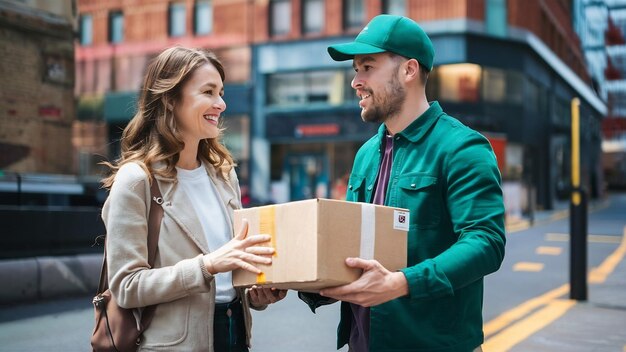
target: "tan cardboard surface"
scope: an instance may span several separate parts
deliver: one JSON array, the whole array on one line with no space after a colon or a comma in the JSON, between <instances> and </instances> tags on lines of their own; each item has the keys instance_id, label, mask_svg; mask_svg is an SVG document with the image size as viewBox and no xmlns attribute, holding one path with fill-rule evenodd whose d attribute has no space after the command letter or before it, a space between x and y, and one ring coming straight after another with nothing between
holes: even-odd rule
<instances>
[{"instance_id":1,"label":"tan cardboard surface","mask_svg":"<svg viewBox=\"0 0 626 352\"><path fill-rule=\"evenodd\" d=\"M235 231L239 231L243 217L249 220L249 234L263 233L272 235L271 245L276 249L272 265L259 265L264 274L258 276L246 271L238 270L233 273L233 284L237 287L247 287L255 285L315 292L322 288L345 284L353 281L359 277L361 270L348 268L345 264L345 257L361 257L361 235L368 232L375 236L373 258L378 260L388 269L393 271L406 266L407 231L402 229L394 229L394 216L398 217L398 210L409 214L405 209L394 208L358 203L324 199L307 200L239 210L235 211ZM361 214L375 214L375 218L364 222ZM362 224L374 224L374 229L363 229ZM365 213L363 207L368 207Z\"/></svg>"}]
</instances>

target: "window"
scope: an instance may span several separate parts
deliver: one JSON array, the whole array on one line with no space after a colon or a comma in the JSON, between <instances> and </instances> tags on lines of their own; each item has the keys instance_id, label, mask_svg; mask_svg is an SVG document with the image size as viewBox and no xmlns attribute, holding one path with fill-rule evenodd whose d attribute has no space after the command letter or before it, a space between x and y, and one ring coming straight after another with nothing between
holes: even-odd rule
<instances>
[{"instance_id":1,"label":"window","mask_svg":"<svg viewBox=\"0 0 626 352\"><path fill-rule=\"evenodd\" d=\"M291 5L290 0L271 0L270 5L270 36L284 35L289 33L291 29Z\"/></svg>"},{"instance_id":2,"label":"window","mask_svg":"<svg viewBox=\"0 0 626 352\"><path fill-rule=\"evenodd\" d=\"M329 103L331 100L331 92L334 85L333 83L335 72L329 71L318 71L316 72L310 72L307 76L307 92L306 97L308 103Z\"/></svg>"},{"instance_id":3,"label":"window","mask_svg":"<svg viewBox=\"0 0 626 352\"><path fill-rule=\"evenodd\" d=\"M490 69L485 69L484 74L483 85L482 89L484 100L490 102L504 102L506 93L506 76L503 70L488 68Z\"/></svg>"},{"instance_id":4,"label":"window","mask_svg":"<svg viewBox=\"0 0 626 352\"><path fill-rule=\"evenodd\" d=\"M342 84L343 102L357 102L359 99L356 94L356 91L352 87L352 81L355 76L355 72L353 68L350 68L343 72L343 77L344 81Z\"/></svg>"},{"instance_id":5,"label":"window","mask_svg":"<svg viewBox=\"0 0 626 352\"><path fill-rule=\"evenodd\" d=\"M213 11L212 4L210 0L205 0L203 1L196 1L194 11L194 33L197 35L203 35L211 33L213 24Z\"/></svg>"},{"instance_id":6,"label":"window","mask_svg":"<svg viewBox=\"0 0 626 352\"><path fill-rule=\"evenodd\" d=\"M443 101L460 102L477 102L479 99L479 92L481 72L481 67L474 64L455 64L451 65L443 65L438 67L437 74L439 86L438 98Z\"/></svg>"},{"instance_id":7,"label":"window","mask_svg":"<svg viewBox=\"0 0 626 352\"><path fill-rule=\"evenodd\" d=\"M365 23L365 13L364 0L344 0L344 29L348 29L361 28Z\"/></svg>"},{"instance_id":8,"label":"window","mask_svg":"<svg viewBox=\"0 0 626 352\"><path fill-rule=\"evenodd\" d=\"M269 77L267 83L268 83L267 87L269 103L271 105L281 105L285 106L290 105L298 105L305 104L306 87L305 84L305 73L288 73L284 74L276 74Z\"/></svg>"},{"instance_id":9,"label":"window","mask_svg":"<svg viewBox=\"0 0 626 352\"><path fill-rule=\"evenodd\" d=\"M383 13L388 14L401 16L405 16L406 14L406 0L383 0Z\"/></svg>"},{"instance_id":10,"label":"window","mask_svg":"<svg viewBox=\"0 0 626 352\"><path fill-rule=\"evenodd\" d=\"M80 29L79 27L80 35L80 44L84 46L91 45L93 38L93 20L92 16L88 14L85 14L80 16Z\"/></svg>"},{"instance_id":11,"label":"window","mask_svg":"<svg viewBox=\"0 0 626 352\"><path fill-rule=\"evenodd\" d=\"M311 33L318 33L322 31L324 27L324 0L303 0L303 10L302 17L303 25L302 32L306 34Z\"/></svg>"},{"instance_id":12,"label":"window","mask_svg":"<svg viewBox=\"0 0 626 352\"><path fill-rule=\"evenodd\" d=\"M552 100L553 112L552 118L551 120L554 125L564 127L571 127L571 117L570 106L566 100L560 98L555 95Z\"/></svg>"},{"instance_id":13,"label":"window","mask_svg":"<svg viewBox=\"0 0 626 352\"><path fill-rule=\"evenodd\" d=\"M350 70L330 71L317 71L275 74L268 77L267 85L268 89L268 104L276 106L290 106L320 103L331 105L338 105L350 101L355 100L356 96L350 87L350 83L354 73L350 68Z\"/></svg>"},{"instance_id":14,"label":"window","mask_svg":"<svg viewBox=\"0 0 626 352\"><path fill-rule=\"evenodd\" d=\"M487 68L483 70L483 80L482 93L485 101L499 103L510 103L521 104L523 100L524 88L524 77L521 73L492 68Z\"/></svg>"},{"instance_id":15,"label":"window","mask_svg":"<svg viewBox=\"0 0 626 352\"><path fill-rule=\"evenodd\" d=\"M109 43L121 43L124 39L124 22L123 13L120 11L114 11L109 14Z\"/></svg>"},{"instance_id":16,"label":"window","mask_svg":"<svg viewBox=\"0 0 626 352\"><path fill-rule=\"evenodd\" d=\"M172 37L177 37L185 35L186 31L186 7L184 3L172 3L169 7L169 35Z\"/></svg>"}]
</instances>

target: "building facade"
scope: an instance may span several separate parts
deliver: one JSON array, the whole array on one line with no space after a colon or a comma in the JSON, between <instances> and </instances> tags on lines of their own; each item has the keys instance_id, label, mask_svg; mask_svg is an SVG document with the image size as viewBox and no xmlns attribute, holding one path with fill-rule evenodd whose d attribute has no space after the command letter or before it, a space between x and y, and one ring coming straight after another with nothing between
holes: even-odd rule
<instances>
[{"instance_id":1,"label":"building facade","mask_svg":"<svg viewBox=\"0 0 626 352\"><path fill-rule=\"evenodd\" d=\"M251 164L253 197L272 197L269 201L281 201L320 196L331 196L341 191L355 151L377 128L360 122L359 109L350 82L353 76L351 62L334 62L327 56L326 47L332 43L351 41L371 18L380 13L400 14L415 19L432 38L436 51L435 64L427 86L428 100L438 100L447 112L488 137L497 153L504 180L507 209L514 215L534 208L552 208L555 200L566 198L570 180L570 102L575 96L581 99L584 152L582 159L584 184L595 198L601 193L600 150L600 126L607 107L593 90L580 44L572 25L572 1L472 0L441 1L415 0L356 0L334 1L305 0L269 1L267 41L253 43L254 108L251 136L252 155Z\"/></svg>"},{"instance_id":2,"label":"building facade","mask_svg":"<svg viewBox=\"0 0 626 352\"><path fill-rule=\"evenodd\" d=\"M248 161L250 152L248 148L250 96L251 39L255 31L252 22L254 6L247 0L195 0L172 1L164 0L114 1L78 0L78 36L76 44L76 80L75 93L78 100L78 115L82 140L96 140L104 133L110 143L102 144L83 142L81 155L85 155L80 172L87 174L96 174L102 171L98 166L99 161L116 158L119 154L119 140L122 130L134 114L136 101L148 61L165 48L176 45L207 48L213 50L224 64L226 72L225 99L227 106L225 121L227 142L239 164L239 173L244 187L248 182ZM105 150L95 151L98 146Z\"/></svg>"},{"instance_id":3,"label":"building facade","mask_svg":"<svg viewBox=\"0 0 626 352\"><path fill-rule=\"evenodd\" d=\"M603 121L602 127L603 143L603 153L602 164L606 185L612 188L626 188L626 18L626 0L604 0L600 1L582 0L576 0L575 26L580 36L587 59L589 70L594 82L594 86L600 95L607 103L607 116Z\"/></svg>"},{"instance_id":4,"label":"building facade","mask_svg":"<svg viewBox=\"0 0 626 352\"><path fill-rule=\"evenodd\" d=\"M75 108L73 91L74 79L74 48L73 44L74 30L72 19L74 15L71 1L58 1L53 4L39 1L6 1L0 1L0 74L3 83L0 91L0 171L12 173L43 173L70 174L74 173L74 161L72 157L72 126L75 116Z\"/></svg>"},{"instance_id":5,"label":"building facade","mask_svg":"<svg viewBox=\"0 0 626 352\"><path fill-rule=\"evenodd\" d=\"M569 162L570 100L575 97L580 98L583 133L583 182L595 197L601 192L601 173L599 169L601 121L606 113L606 105L593 90L581 46L572 24L572 0L507 0L219 0L193 1L137 0L127 7L128 1L79 0L80 41L76 50L77 81L76 94L80 97L79 112L81 119L106 121L112 140L132 115L132 99L136 94L146 62L164 47L177 44L206 47L217 52L226 64L227 142L238 160L243 190L256 203L279 202L316 197L342 198L354 155L362 143L374 134L377 126L362 123L356 97L350 85L353 75L351 62L333 62L325 51L328 45L352 40L370 19L380 13L400 14L415 19L432 38L436 51L435 64L427 86L427 98L439 101L447 112L488 137L494 146L505 182L507 208L513 215L535 208L552 208L555 201L566 197L569 181Z\"/></svg>"}]
</instances>

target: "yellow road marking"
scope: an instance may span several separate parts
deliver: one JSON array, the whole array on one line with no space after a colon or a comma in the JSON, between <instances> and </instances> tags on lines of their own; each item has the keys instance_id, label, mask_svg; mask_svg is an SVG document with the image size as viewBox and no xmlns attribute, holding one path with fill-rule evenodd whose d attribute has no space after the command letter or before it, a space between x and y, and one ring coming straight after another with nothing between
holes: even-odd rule
<instances>
[{"instance_id":1,"label":"yellow road marking","mask_svg":"<svg viewBox=\"0 0 626 352\"><path fill-rule=\"evenodd\" d=\"M483 350L490 352L496 352L507 351L536 332L548 325L566 313L572 307L577 303L573 300L553 300L545 307L529 316L528 318L514 324L488 340L483 345Z\"/></svg>"},{"instance_id":2,"label":"yellow road marking","mask_svg":"<svg viewBox=\"0 0 626 352\"><path fill-rule=\"evenodd\" d=\"M529 228L531 223L527 220L520 220L518 221L512 222L508 224L506 224L506 233L508 234L525 230Z\"/></svg>"},{"instance_id":3,"label":"yellow road marking","mask_svg":"<svg viewBox=\"0 0 626 352\"><path fill-rule=\"evenodd\" d=\"M546 326L562 315L575 304L573 300L557 300L569 292L569 284L565 284L542 295L529 300L501 314L484 325L483 329L486 340L483 346L485 351L491 352L506 351L525 339L533 333ZM594 284L601 283L612 273L616 266L626 255L626 227L624 227L620 246L596 268L593 269L589 275L589 282ZM529 313L546 304L546 307L529 316ZM516 337L524 332L528 333L521 338ZM540 319L552 319L545 323ZM515 327L519 327L520 331L516 331ZM562 303L553 304L556 302L566 302ZM626 352L626 345L623 350Z\"/></svg>"},{"instance_id":4,"label":"yellow road marking","mask_svg":"<svg viewBox=\"0 0 626 352\"><path fill-rule=\"evenodd\" d=\"M525 262L518 262L520 263L516 263L513 267L513 271L518 271L537 272L543 270L544 265L543 263Z\"/></svg>"},{"instance_id":5,"label":"yellow road marking","mask_svg":"<svg viewBox=\"0 0 626 352\"><path fill-rule=\"evenodd\" d=\"M550 216L550 220L553 221L559 220L564 218L568 217L569 213L569 210L567 209L565 210L559 211Z\"/></svg>"},{"instance_id":6,"label":"yellow road marking","mask_svg":"<svg viewBox=\"0 0 626 352\"><path fill-rule=\"evenodd\" d=\"M510 221L510 223L505 225L507 234L518 232L528 229L531 225L530 221L525 219L519 219L515 221ZM554 212L547 220L534 221L534 225L542 223L552 222L563 219L569 216L569 208ZM608 199L600 203L594 203L589 205L589 213L601 210L606 208L612 203Z\"/></svg>"},{"instance_id":7,"label":"yellow road marking","mask_svg":"<svg viewBox=\"0 0 626 352\"><path fill-rule=\"evenodd\" d=\"M562 251L562 247L545 246L541 246L536 249L536 254L545 255L560 255Z\"/></svg>"},{"instance_id":8,"label":"yellow road marking","mask_svg":"<svg viewBox=\"0 0 626 352\"><path fill-rule=\"evenodd\" d=\"M532 311L543 305L568 293L569 289L569 284L565 284L557 288L547 292L542 295L529 300L507 311L485 324L483 329L485 336L491 335L507 326L513 322L525 316Z\"/></svg>"},{"instance_id":9,"label":"yellow road marking","mask_svg":"<svg viewBox=\"0 0 626 352\"><path fill-rule=\"evenodd\" d=\"M621 239L619 236L603 235L595 235L591 234L593 235L588 235L588 242L599 243L620 243ZM569 234L561 233L546 233L545 239L548 241L569 242Z\"/></svg>"},{"instance_id":10,"label":"yellow road marking","mask_svg":"<svg viewBox=\"0 0 626 352\"><path fill-rule=\"evenodd\" d=\"M594 284L599 283L603 283L606 279L610 273L612 273L615 268L624 257L626 254L626 226L623 231L623 235L619 246L610 256L605 259L601 265L591 270L589 277L589 282Z\"/></svg>"}]
</instances>

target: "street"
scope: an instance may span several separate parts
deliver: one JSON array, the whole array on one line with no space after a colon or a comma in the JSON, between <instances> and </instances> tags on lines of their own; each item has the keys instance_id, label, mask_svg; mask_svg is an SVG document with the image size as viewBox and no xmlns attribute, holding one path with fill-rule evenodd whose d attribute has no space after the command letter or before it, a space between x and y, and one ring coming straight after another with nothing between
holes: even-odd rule
<instances>
[{"instance_id":1,"label":"street","mask_svg":"<svg viewBox=\"0 0 626 352\"><path fill-rule=\"evenodd\" d=\"M549 304L559 298L567 298L569 277L569 224L566 211L552 212L541 219L539 215L534 226L510 231L507 236L507 250L504 262L500 270L485 279L484 317L485 325L485 352L514 349L515 345L524 341L515 340L528 336L512 329L514 323L527 319L538 306L533 304L540 301ZM90 297L77 297L68 299L0 307L0 351L88 351L93 317ZM317 314L312 314L306 305L299 301L295 292L289 292L287 298L262 312L254 312L253 345L252 351L264 352L301 351L334 351L336 325L338 321L339 304L320 308ZM594 300L594 292L603 284L602 275L610 277L612 268L601 272L593 270L601 265L619 248L626 226L626 194L613 194L607 200L598 202L589 213L588 273L595 278L589 285L590 301ZM533 332L548 326L562 315L554 314L545 314ZM626 291L621 300L621 327L626 323ZM626 346L626 338L623 334L616 337L618 346ZM565 314L574 301L569 304L561 313ZM623 257L617 258L618 263L622 261ZM515 320L511 317L514 310ZM519 351L528 350L520 347Z\"/></svg>"}]
</instances>

